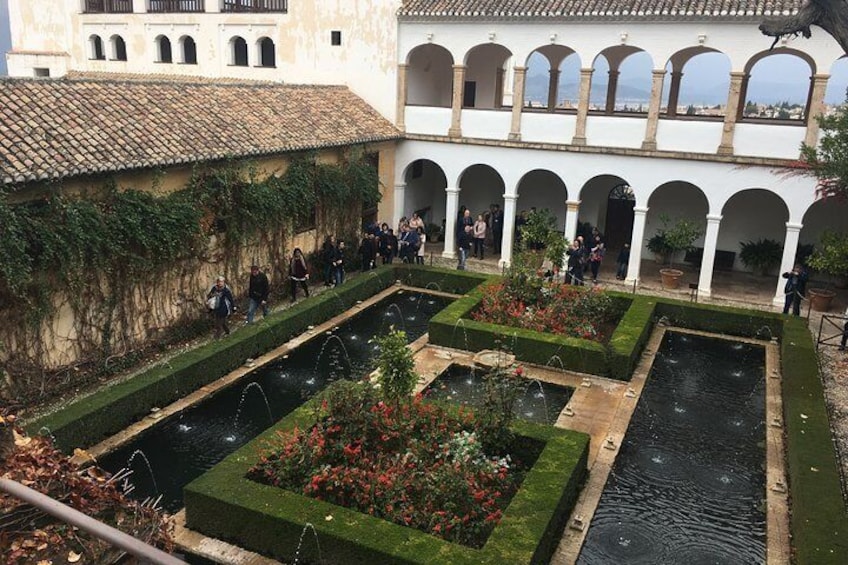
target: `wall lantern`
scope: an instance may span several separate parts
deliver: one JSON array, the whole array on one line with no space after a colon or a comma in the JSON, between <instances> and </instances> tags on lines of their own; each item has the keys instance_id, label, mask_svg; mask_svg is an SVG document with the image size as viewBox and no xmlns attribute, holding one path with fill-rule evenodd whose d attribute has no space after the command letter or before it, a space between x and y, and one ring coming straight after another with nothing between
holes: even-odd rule
<instances>
[{"instance_id":1,"label":"wall lantern","mask_svg":"<svg viewBox=\"0 0 848 565\"><path fill-rule=\"evenodd\" d=\"M490 32L489 31L488 36L489 41L494 41L496 36L495 32Z\"/></svg>"},{"instance_id":2,"label":"wall lantern","mask_svg":"<svg viewBox=\"0 0 848 565\"><path fill-rule=\"evenodd\" d=\"M707 37L706 34L701 33L701 34L698 35L698 41L699 45L704 45L706 41Z\"/></svg>"},{"instance_id":3,"label":"wall lantern","mask_svg":"<svg viewBox=\"0 0 848 565\"><path fill-rule=\"evenodd\" d=\"M433 33L431 32L427 32L426 34L425 32L425 37L428 42L431 42L433 38Z\"/></svg>"},{"instance_id":4,"label":"wall lantern","mask_svg":"<svg viewBox=\"0 0 848 565\"><path fill-rule=\"evenodd\" d=\"M557 33L551 33L550 36L550 41L551 43L555 43L557 38Z\"/></svg>"},{"instance_id":5,"label":"wall lantern","mask_svg":"<svg viewBox=\"0 0 848 565\"><path fill-rule=\"evenodd\" d=\"M628 33L625 31L620 33L620 41L622 45L626 44L627 42L628 37Z\"/></svg>"}]
</instances>

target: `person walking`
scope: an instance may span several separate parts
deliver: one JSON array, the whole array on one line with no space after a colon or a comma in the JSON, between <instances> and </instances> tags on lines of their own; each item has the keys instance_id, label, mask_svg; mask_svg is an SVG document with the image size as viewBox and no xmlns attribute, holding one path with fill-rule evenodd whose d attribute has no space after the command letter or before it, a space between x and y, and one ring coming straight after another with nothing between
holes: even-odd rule
<instances>
[{"instance_id":1,"label":"person walking","mask_svg":"<svg viewBox=\"0 0 848 565\"><path fill-rule=\"evenodd\" d=\"M573 285L583 285L583 272L582 253L580 247L579 241L575 240L571 245L571 247L565 252L568 257L567 268L566 283Z\"/></svg>"},{"instance_id":2,"label":"person walking","mask_svg":"<svg viewBox=\"0 0 848 565\"><path fill-rule=\"evenodd\" d=\"M426 234L423 228L418 228L419 245L416 256L416 264L423 265L425 264L425 252Z\"/></svg>"},{"instance_id":3,"label":"person walking","mask_svg":"<svg viewBox=\"0 0 848 565\"><path fill-rule=\"evenodd\" d=\"M503 235L503 212L498 204L494 204L491 215L491 226L493 241L493 246L494 252L499 254L501 252L501 248Z\"/></svg>"},{"instance_id":4,"label":"person walking","mask_svg":"<svg viewBox=\"0 0 848 565\"><path fill-rule=\"evenodd\" d=\"M630 251L630 247L629 243L625 243L619 253L617 259L616 280L625 280L629 264Z\"/></svg>"},{"instance_id":5,"label":"person walking","mask_svg":"<svg viewBox=\"0 0 848 565\"><path fill-rule=\"evenodd\" d=\"M291 295L291 302L294 303L296 299L297 288L298 284L304 289L305 297L309 298L309 290L307 282L309 279L308 269L305 258L300 248L295 248L289 266L289 271Z\"/></svg>"},{"instance_id":6,"label":"person walking","mask_svg":"<svg viewBox=\"0 0 848 565\"><path fill-rule=\"evenodd\" d=\"M340 286L344 281L345 272L344 267L344 259L345 241L340 239L334 249L331 263L333 268L333 286Z\"/></svg>"},{"instance_id":7,"label":"person walking","mask_svg":"<svg viewBox=\"0 0 848 565\"><path fill-rule=\"evenodd\" d=\"M218 276L215 283L207 294L206 299L207 307L213 319L214 329L214 336L216 339L220 338L222 333L226 335L230 335L230 329L227 322L228 318L236 309L234 298L231 290L226 284L226 280L224 276Z\"/></svg>"},{"instance_id":8,"label":"person walking","mask_svg":"<svg viewBox=\"0 0 848 565\"><path fill-rule=\"evenodd\" d=\"M482 214L479 214L473 226L474 250L473 252L475 257L481 260L484 258L484 246L487 230L487 226Z\"/></svg>"},{"instance_id":9,"label":"person walking","mask_svg":"<svg viewBox=\"0 0 848 565\"><path fill-rule=\"evenodd\" d=\"M601 263L603 259L605 250L600 235L596 235L594 239L594 243L590 251L589 260L593 283L598 284L598 275Z\"/></svg>"},{"instance_id":10,"label":"person walking","mask_svg":"<svg viewBox=\"0 0 848 565\"><path fill-rule=\"evenodd\" d=\"M261 308L263 313L263 317L267 317L269 313L268 299L270 288L268 278L260 269L260 267L255 264L251 266L248 290L248 309L246 323L248 324L253 323L257 309Z\"/></svg>"},{"instance_id":11,"label":"person walking","mask_svg":"<svg viewBox=\"0 0 848 565\"><path fill-rule=\"evenodd\" d=\"M796 264L791 272L783 273L782 277L788 279L784 288L785 294L785 300L783 314L788 314L791 305L793 315L800 316L800 305L802 300L805 296L806 285L808 278L807 270L801 265Z\"/></svg>"},{"instance_id":12,"label":"person walking","mask_svg":"<svg viewBox=\"0 0 848 565\"><path fill-rule=\"evenodd\" d=\"M383 260L383 264L392 264L394 258L398 252L398 239L391 228L387 228L387 230L381 238L381 253Z\"/></svg>"},{"instance_id":13,"label":"person walking","mask_svg":"<svg viewBox=\"0 0 848 565\"><path fill-rule=\"evenodd\" d=\"M457 269L460 270L466 270L466 263L469 252L471 248L471 233L463 229L459 232L457 245L458 247L458 260L459 258Z\"/></svg>"}]
</instances>

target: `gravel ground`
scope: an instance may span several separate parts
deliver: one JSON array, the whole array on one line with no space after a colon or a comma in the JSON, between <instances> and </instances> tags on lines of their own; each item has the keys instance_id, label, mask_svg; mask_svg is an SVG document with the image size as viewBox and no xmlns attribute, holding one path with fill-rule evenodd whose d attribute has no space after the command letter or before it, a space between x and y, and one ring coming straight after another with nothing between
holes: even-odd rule
<instances>
[{"instance_id":1,"label":"gravel ground","mask_svg":"<svg viewBox=\"0 0 848 565\"><path fill-rule=\"evenodd\" d=\"M846 482L848 475L848 352L840 351L834 346L823 346L819 348L822 372L822 377L834 440L841 469L843 494L848 490ZM815 340L818 336L820 315L811 317L810 327ZM824 337L838 334L838 330L832 327L827 330L827 323L823 332Z\"/></svg>"}]
</instances>

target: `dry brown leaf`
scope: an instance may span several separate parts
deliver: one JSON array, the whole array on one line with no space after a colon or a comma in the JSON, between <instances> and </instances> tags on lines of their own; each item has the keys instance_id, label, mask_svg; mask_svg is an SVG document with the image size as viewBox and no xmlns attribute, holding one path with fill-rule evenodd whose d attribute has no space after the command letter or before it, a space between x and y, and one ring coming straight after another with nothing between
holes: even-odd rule
<instances>
[{"instance_id":1,"label":"dry brown leaf","mask_svg":"<svg viewBox=\"0 0 848 565\"><path fill-rule=\"evenodd\" d=\"M70 563L75 563L79 561L81 559L82 555L74 552L75 551L70 551L67 557L67 561Z\"/></svg>"},{"instance_id":2,"label":"dry brown leaf","mask_svg":"<svg viewBox=\"0 0 848 565\"><path fill-rule=\"evenodd\" d=\"M28 436L21 436L18 432L13 430L13 434L14 440L15 445L20 447L29 445L32 441L32 438Z\"/></svg>"}]
</instances>

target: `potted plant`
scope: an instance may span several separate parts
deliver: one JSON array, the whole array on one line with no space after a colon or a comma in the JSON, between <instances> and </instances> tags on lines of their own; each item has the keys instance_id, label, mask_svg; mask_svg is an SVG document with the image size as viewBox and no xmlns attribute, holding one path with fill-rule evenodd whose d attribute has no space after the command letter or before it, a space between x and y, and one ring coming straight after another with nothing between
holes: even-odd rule
<instances>
[{"instance_id":1,"label":"potted plant","mask_svg":"<svg viewBox=\"0 0 848 565\"><path fill-rule=\"evenodd\" d=\"M815 248L809 259L808 263L811 268L821 273L839 278L836 286L848 286L848 233L843 233L827 230L822 235L819 244ZM821 288L811 288L809 292L812 308L817 311L828 311L835 292L829 289Z\"/></svg>"},{"instance_id":2,"label":"potted plant","mask_svg":"<svg viewBox=\"0 0 848 565\"><path fill-rule=\"evenodd\" d=\"M428 241L434 243L440 240L441 231L441 227L434 223L426 224L425 233Z\"/></svg>"},{"instance_id":3,"label":"potted plant","mask_svg":"<svg viewBox=\"0 0 848 565\"><path fill-rule=\"evenodd\" d=\"M660 216L663 226L648 242L649 250L654 241L654 248L659 250L654 253L664 252L664 262L668 262L668 267L660 270L663 286L672 289L679 287L679 278L683 275L683 271L673 268L673 259L678 252L692 250L694 241L704 233L694 221L686 219L680 219L672 224L670 218L664 214Z\"/></svg>"},{"instance_id":4,"label":"potted plant","mask_svg":"<svg viewBox=\"0 0 848 565\"><path fill-rule=\"evenodd\" d=\"M744 265L763 276L767 276L773 269L779 265L782 258L783 248L782 244L775 240L762 238L756 241L740 242L741 249L740 254L740 259Z\"/></svg>"},{"instance_id":5,"label":"potted plant","mask_svg":"<svg viewBox=\"0 0 848 565\"><path fill-rule=\"evenodd\" d=\"M669 261L669 257L672 251L668 244L665 231L660 229L657 233L648 240L647 244L648 250L654 253L656 262L659 264L667 264Z\"/></svg>"}]
</instances>

